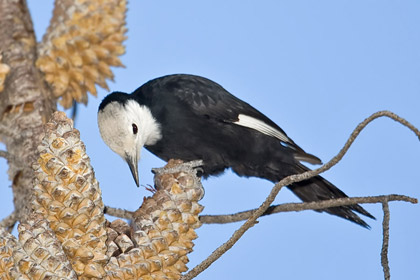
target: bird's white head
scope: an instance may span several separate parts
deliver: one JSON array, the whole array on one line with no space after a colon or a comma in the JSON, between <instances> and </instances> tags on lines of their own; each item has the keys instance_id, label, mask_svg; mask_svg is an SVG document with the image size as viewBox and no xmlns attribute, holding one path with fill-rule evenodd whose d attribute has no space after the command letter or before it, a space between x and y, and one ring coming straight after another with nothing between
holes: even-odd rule
<instances>
[{"instance_id":1,"label":"bird's white head","mask_svg":"<svg viewBox=\"0 0 420 280\"><path fill-rule=\"evenodd\" d=\"M118 100L107 102L105 106L100 107L98 114L98 124L101 136L104 141L112 150L123 158L129 166L137 186L139 186L138 163L140 158L141 148L145 145L154 145L161 137L161 131L159 125L149 109L145 106L140 104L134 99L127 98L125 101Z\"/></svg>"}]
</instances>

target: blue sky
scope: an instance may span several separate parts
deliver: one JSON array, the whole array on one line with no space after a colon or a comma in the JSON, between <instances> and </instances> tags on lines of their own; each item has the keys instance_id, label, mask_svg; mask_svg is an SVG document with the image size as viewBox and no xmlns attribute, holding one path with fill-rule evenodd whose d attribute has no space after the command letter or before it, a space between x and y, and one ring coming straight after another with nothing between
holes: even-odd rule
<instances>
[{"instance_id":1,"label":"blue sky","mask_svg":"<svg viewBox=\"0 0 420 280\"><path fill-rule=\"evenodd\" d=\"M316 155L326 162L338 152L355 126L367 116L379 110L391 110L420 127L420 38L419 1L299 1L236 1L182 1L130 1L127 17L128 27L127 54L121 58L126 68L115 69L115 83L109 83L109 89L130 92L151 78L173 73L187 73L205 76L219 83L233 94L253 105L282 127L293 140L308 152ZM373 229L368 230L336 217L311 211L296 213L284 213L262 218L232 249L196 279L383 279L380 263L380 251L382 240L382 212L380 204L363 206L378 219L367 220ZM380 119L371 124L362 133L341 163L323 175L350 196L378 195L396 193L420 198L419 171L420 143L413 133L389 119ZM107 93L100 88L98 98L90 97L87 107L80 106L76 126L80 131L101 186L105 205L135 210L148 192L143 188L137 188L125 163L101 141L96 122L97 106ZM420 279L418 267L420 260L420 206L392 201L389 257L392 279ZM257 207L271 190L272 183L254 178L240 178L230 172L203 182L207 194L201 202L205 207L204 214L227 214ZM241 224L204 225L198 231L199 237L190 258L189 268L197 264L228 238ZM53 2L28 0L39 41L50 20ZM10 182L6 180L7 165L3 158L0 162L1 182L0 217L8 215L12 208ZM153 178L150 169L164 165L162 161L144 150L139 168L141 184L152 184ZM279 194L276 203L299 201L285 188Z\"/></svg>"}]
</instances>

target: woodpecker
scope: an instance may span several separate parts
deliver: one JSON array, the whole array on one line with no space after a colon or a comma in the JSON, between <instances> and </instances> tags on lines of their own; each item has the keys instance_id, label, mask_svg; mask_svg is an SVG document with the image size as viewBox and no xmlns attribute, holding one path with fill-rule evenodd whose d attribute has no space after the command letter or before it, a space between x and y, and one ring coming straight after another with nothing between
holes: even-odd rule
<instances>
[{"instance_id":1,"label":"woodpecker","mask_svg":"<svg viewBox=\"0 0 420 280\"><path fill-rule=\"evenodd\" d=\"M130 94L119 92L113 92L104 98L99 107L98 116L98 124L101 136L107 145L127 162L137 185L139 187L138 164L142 146L163 160L178 159L185 161L203 160L202 177L222 174L225 169L230 168L239 176L263 178L275 183L287 176L304 172L310 169L301 163L321 164L321 159L304 151L275 123L252 106L234 96L218 84L204 77L184 74L177 74L160 77L149 81ZM287 187L303 201L307 202L347 197L347 195L321 176L316 176L307 180L292 184ZM320 210L346 219L367 228L370 226L354 212L358 212L374 220L373 216L359 205L349 205Z\"/></svg>"}]
</instances>

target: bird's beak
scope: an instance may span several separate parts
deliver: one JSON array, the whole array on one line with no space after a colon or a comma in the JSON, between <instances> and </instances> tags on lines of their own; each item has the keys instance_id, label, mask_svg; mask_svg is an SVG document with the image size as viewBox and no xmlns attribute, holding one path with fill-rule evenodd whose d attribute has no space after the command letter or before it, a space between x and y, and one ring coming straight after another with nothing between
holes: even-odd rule
<instances>
[{"instance_id":1,"label":"bird's beak","mask_svg":"<svg viewBox=\"0 0 420 280\"><path fill-rule=\"evenodd\" d=\"M128 155L126 155L125 159L127 163L128 164L134 179L137 186L138 188L139 186L139 181L138 166L138 162L137 157L133 157Z\"/></svg>"}]
</instances>

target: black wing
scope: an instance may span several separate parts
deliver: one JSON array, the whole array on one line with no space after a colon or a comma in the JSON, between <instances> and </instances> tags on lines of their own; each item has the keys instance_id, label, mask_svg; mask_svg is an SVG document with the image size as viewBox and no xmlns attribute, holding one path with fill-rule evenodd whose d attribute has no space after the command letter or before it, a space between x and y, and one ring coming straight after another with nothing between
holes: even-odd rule
<instances>
[{"instance_id":1,"label":"black wing","mask_svg":"<svg viewBox=\"0 0 420 280\"><path fill-rule=\"evenodd\" d=\"M168 99L168 95L172 97L176 97L178 101L188 105L188 108L198 116L203 116L223 122L234 123L239 121L238 115L242 114L261 121L272 128L285 136L285 138L279 140L289 147L296 151L296 158L305 161L316 164L321 163L320 159L312 155L307 153L290 139L284 131L275 123L256 109L247 103L234 96L218 84L206 78L194 75L180 74L165 76L149 81L133 93L148 104L147 100L152 100L158 102L164 98Z\"/></svg>"},{"instance_id":2,"label":"black wing","mask_svg":"<svg viewBox=\"0 0 420 280\"><path fill-rule=\"evenodd\" d=\"M245 102L235 97L218 84L206 78L198 76L182 74L180 74L166 76L152 80L141 87L147 88L143 94L152 93L155 99L157 94L169 94L176 97L181 101L185 103L198 115L207 115L220 120L225 121L233 122L238 120L238 114L243 113L259 119L274 127L285 134L284 131L268 118Z\"/></svg>"}]
</instances>

